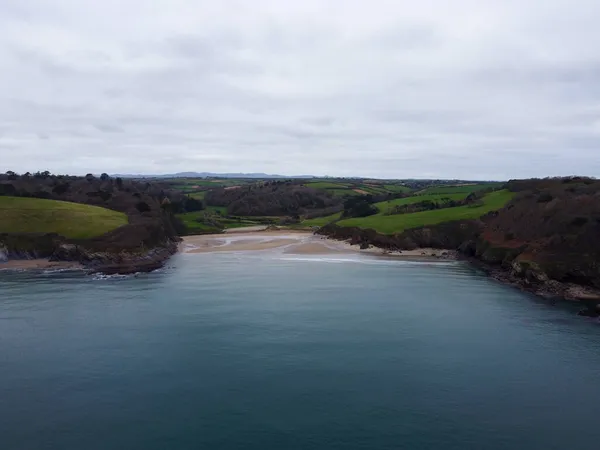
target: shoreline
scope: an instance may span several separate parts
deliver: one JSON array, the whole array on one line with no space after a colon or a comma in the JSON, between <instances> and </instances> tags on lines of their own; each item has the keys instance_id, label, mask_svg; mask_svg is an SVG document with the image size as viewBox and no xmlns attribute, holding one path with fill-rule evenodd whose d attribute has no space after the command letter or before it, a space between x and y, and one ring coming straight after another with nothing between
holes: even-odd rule
<instances>
[{"instance_id":1,"label":"shoreline","mask_svg":"<svg viewBox=\"0 0 600 450\"><path fill-rule=\"evenodd\" d=\"M113 262L105 261L95 267L75 261L52 261L44 259L12 259L0 263L0 271L73 270L85 270L91 273L122 274L156 270L164 265L171 255L177 252L185 254L276 251L290 255L347 255L358 254L421 261L449 261L462 260L481 270L489 277L501 283L546 299L560 299L572 303L577 303L585 307L579 314L596 317L600 314L600 291L585 286L551 280L540 282L518 276L508 269L462 254L456 250L429 248L419 248L412 250L391 250L371 245L351 244L350 239L342 240L323 235L318 235L306 230L284 229L249 229L234 229L226 233L198 235L183 237L178 246L163 250L160 254Z\"/></svg>"},{"instance_id":2,"label":"shoreline","mask_svg":"<svg viewBox=\"0 0 600 450\"><path fill-rule=\"evenodd\" d=\"M303 230L278 230L249 231L249 230L231 231L225 234L209 234L184 237L179 249L183 253L195 254L200 253L229 252L260 251L280 249L285 254L365 254L377 256L384 256L419 259L454 260L458 259L458 253L452 250L428 248L421 248L413 250L396 250L392 251L372 246L366 248L354 245L349 242L332 239Z\"/></svg>"}]
</instances>

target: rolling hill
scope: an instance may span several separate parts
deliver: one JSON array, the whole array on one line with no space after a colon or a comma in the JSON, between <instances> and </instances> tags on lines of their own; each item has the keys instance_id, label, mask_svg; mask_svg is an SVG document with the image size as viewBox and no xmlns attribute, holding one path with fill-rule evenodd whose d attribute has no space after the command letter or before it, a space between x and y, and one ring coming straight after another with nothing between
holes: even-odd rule
<instances>
[{"instance_id":1,"label":"rolling hill","mask_svg":"<svg viewBox=\"0 0 600 450\"><path fill-rule=\"evenodd\" d=\"M41 199L35 198L0 196L0 233L56 233L67 238L84 239L100 236L128 223L127 215L119 212L100 207L63 201Z\"/></svg>"}]
</instances>

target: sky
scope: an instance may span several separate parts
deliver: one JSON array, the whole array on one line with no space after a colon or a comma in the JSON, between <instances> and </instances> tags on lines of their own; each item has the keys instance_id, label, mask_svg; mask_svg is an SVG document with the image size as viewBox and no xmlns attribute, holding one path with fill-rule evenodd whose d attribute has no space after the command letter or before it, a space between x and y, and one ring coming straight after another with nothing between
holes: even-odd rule
<instances>
[{"instance_id":1,"label":"sky","mask_svg":"<svg viewBox=\"0 0 600 450\"><path fill-rule=\"evenodd\" d=\"M96 173L255 172L397 178L501 179L580 174L600 177L600 0L443 0L296 1L170 0L4 0L0 2L0 171L44 171L74 174Z\"/></svg>"}]
</instances>

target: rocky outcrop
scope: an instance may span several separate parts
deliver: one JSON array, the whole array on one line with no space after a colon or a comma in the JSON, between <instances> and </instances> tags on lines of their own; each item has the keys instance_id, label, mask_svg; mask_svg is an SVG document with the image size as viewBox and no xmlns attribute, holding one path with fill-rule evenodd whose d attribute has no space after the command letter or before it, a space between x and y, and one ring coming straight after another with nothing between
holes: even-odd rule
<instances>
[{"instance_id":1,"label":"rocky outcrop","mask_svg":"<svg viewBox=\"0 0 600 450\"><path fill-rule=\"evenodd\" d=\"M173 254L177 252L178 242L171 241L162 246L154 248L144 252L131 253L129 252L111 253L107 252L87 253L81 254L79 261L88 269L92 272L97 272L109 275L116 274L129 274L141 272L150 272L163 267L166 262Z\"/></svg>"},{"instance_id":2,"label":"rocky outcrop","mask_svg":"<svg viewBox=\"0 0 600 450\"><path fill-rule=\"evenodd\" d=\"M162 267L165 263L176 251L180 239L176 237L166 237L162 231L153 224L145 224L144 226L136 225L126 226L102 237L90 240L70 240L55 234L0 234L0 253L6 259L36 259L41 258L53 261L67 261L79 263L91 272L99 272L107 274L127 274L139 272L148 272Z\"/></svg>"}]
</instances>

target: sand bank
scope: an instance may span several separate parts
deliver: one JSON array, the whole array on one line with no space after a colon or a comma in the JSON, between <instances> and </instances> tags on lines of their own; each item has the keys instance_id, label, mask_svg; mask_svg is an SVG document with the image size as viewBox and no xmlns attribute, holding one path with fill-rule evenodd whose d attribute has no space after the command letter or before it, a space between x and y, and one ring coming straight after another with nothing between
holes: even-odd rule
<instances>
[{"instance_id":1,"label":"sand bank","mask_svg":"<svg viewBox=\"0 0 600 450\"><path fill-rule=\"evenodd\" d=\"M373 247L366 249L361 249L356 245L351 245L346 242L331 240L323 236L315 235L306 231L285 230L267 231L255 231L245 230L239 232L231 231L226 234L190 236L184 238L181 249L184 253L197 253L251 251L257 251L278 249L287 254L322 254L359 253L417 258L451 259L455 257L455 253L451 251L426 248L396 252L392 252Z\"/></svg>"}]
</instances>

